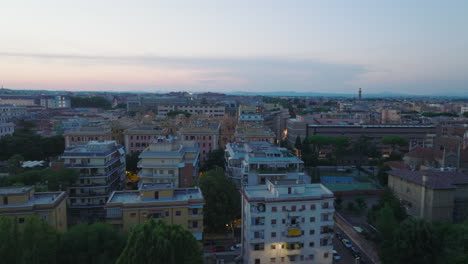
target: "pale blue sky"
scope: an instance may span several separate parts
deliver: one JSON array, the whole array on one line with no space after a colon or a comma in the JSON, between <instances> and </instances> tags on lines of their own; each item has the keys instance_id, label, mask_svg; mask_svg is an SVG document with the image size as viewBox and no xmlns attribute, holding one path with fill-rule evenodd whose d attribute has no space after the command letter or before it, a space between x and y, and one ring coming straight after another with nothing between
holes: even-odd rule
<instances>
[{"instance_id":1,"label":"pale blue sky","mask_svg":"<svg viewBox=\"0 0 468 264\"><path fill-rule=\"evenodd\" d=\"M21 89L112 90L141 90L152 91L175 90L201 91L205 90L224 91L278 91L354 93L359 86L369 94L385 91L414 94L463 94L468 92L468 1L382 1L312 1L254 1L205 1L201 0L171 1L87 1L83 0L31 1L11 0L0 3L0 80L6 87Z\"/></svg>"}]
</instances>

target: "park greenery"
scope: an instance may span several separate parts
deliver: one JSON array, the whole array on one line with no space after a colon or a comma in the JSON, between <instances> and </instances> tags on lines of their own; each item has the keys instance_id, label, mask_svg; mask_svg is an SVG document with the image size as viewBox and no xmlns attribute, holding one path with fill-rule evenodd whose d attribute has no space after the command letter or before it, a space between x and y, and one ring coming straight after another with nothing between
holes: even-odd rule
<instances>
[{"instance_id":1,"label":"park greenery","mask_svg":"<svg viewBox=\"0 0 468 264\"><path fill-rule=\"evenodd\" d=\"M78 180L79 176L79 172L77 169L67 168L61 168L56 170L48 169L33 170L29 170L16 174L11 174L5 177L0 177L0 186L35 186L42 191L54 191L65 190L69 186L73 184Z\"/></svg>"},{"instance_id":2,"label":"park greenery","mask_svg":"<svg viewBox=\"0 0 468 264\"><path fill-rule=\"evenodd\" d=\"M60 155L64 152L65 146L65 142L63 136L59 135L50 137L44 137L35 133L33 123L26 121L19 121L16 130L12 135L6 135L0 139L0 160L7 160L16 155L20 155L25 160L48 160L52 157Z\"/></svg>"},{"instance_id":3,"label":"park greenery","mask_svg":"<svg viewBox=\"0 0 468 264\"><path fill-rule=\"evenodd\" d=\"M468 112L464 112L462 115L463 117L468 118Z\"/></svg>"},{"instance_id":4,"label":"park greenery","mask_svg":"<svg viewBox=\"0 0 468 264\"><path fill-rule=\"evenodd\" d=\"M403 147L408 145L408 142L406 138L399 136L393 135L390 135L382 137L381 142L386 145L390 145L392 149L392 153L396 151L397 146L399 147Z\"/></svg>"},{"instance_id":5,"label":"park greenery","mask_svg":"<svg viewBox=\"0 0 468 264\"><path fill-rule=\"evenodd\" d=\"M2 241L0 244L0 254L2 263L19 263L38 264L47 263L51 264L60 263L65 263L76 264L81 263L96 264L100 263L107 264L115 263L121 252L127 240L125 234L114 229L111 225L103 223L98 223L89 225L85 224L73 226L67 231L62 233L57 231L46 222L40 219L36 216L28 216L23 224L18 224L18 221L5 217L0 217L0 236Z\"/></svg>"},{"instance_id":6,"label":"park greenery","mask_svg":"<svg viewBox=\"0 0 468 264\"><path fill-rule=\"evenodd\" d=\"M211 170L216 168L217 167L223 168L223 170L225 166L224 151L221 147L217 149L212 151L208 153L208 158L204 163L200 169L202 172Z\"/></svg>"},{"instance_id":7,"label":"park greenery","mask_svg":"<svg viewBox=\"0 0 468 264\"><path fill-rule=\"evenodd\" d=\"M421 264L426 263L435 264L452 263L457 264L468 263L468 222L457 224L453 224L445 222L432 222L422 219L408 217L405 209L389 188L385 190L378 203L371 208L368 215L368 221L379 231L373 239L376 241L380 258L383 264L389 264L410 263Z\"/></svg>"},{"instance_id":8,"label":"park greenery","mask_svg":"<svg viewBox=\"0 0 468 264\"><path fill-rule=\"evenodd\" d=\"M84 97L76 96L72 96L70 99L72 108L95 108L110 109L112 108L112 104L102 96Z\"/></svg>"},{"instance_id":9,"label":"park greenery","mask_svg":"<svg viewBox=\"0 0 468 264\"><path fill-rule=\"evenodd\" d=\"M204 217L205 231L213 233L227 231L227 225L232 227L233 220L240 218L241 208L241 200L240 195L233 182L226 177L222 168L217 167L204 173L199 180L199 185L204 196L206 203L204 207Z\"/></svg>"},{"instance_id":10,"label":"park greenery","mask_svg":"<svg viewBox=\"0 0 468 264\"><path fill-rule=\"evenodd\" d=\"M138 171L138 165L140 152L139 151L135 151L135 152L126 155L126 170L133 173L137 173Z\"/></svg>"},{"instance_id":11,"label":"park greenery","mask_svg":"<svg viewBox=\"0 0 468 264\"><path fill-rule=\"evenodd\" d=\"M192 114L186 111L175 110L173 111L169 111L167 114L168 117L174 117L180 114L182 114L186 116L188 119L191 115Z\"/></svg>"},{"instance_id":12,"label":"park greenery","mask_svg":"<svg viewBox=\"0 0 468 264\"><path fill-rule=\"evenodd\" d=\"M188 264L199 264L203 263L202 258L202 251L191 232L179 225L171 224L167 224L160 220L150 219L144 223L135 227L132 231L122 252L116 263L118 264L149 263L154 263L177 264L181 263Z\"/></svg>"}]
</instances>

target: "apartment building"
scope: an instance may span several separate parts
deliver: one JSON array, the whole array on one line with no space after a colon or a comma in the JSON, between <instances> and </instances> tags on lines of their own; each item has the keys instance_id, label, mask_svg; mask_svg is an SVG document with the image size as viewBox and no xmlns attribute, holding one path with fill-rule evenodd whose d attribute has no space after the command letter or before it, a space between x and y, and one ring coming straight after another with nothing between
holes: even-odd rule
<instances>
[{"instance_id":1,"label":"apartment building","mask_svg":"<svg viewBox=\"0 0 468 264\"><path fill-rule=\"evenodd\" d=\"M24 223L27 216L34 215L45 221L55 228L60 231L65 231L67 228L67 216L66 193L62 191L56 192L35 192L33 186L23 186L19 187L0 187L0 217L7 217L15 220L20 225Z\"/></svg>"},{"instance_id":2,"label":"apartment building","mask_svg":"<svg viewBox=\"0 0 468 264\"><path fill-rule=\"evenodd\" d=\"M285 149L279 147L267 142L253 141L254 142L231 143L227 144L225 152L226 168L226 174L235 182L237 186L254 185L265 184L267 180L273 181L278 180L291 179L303 181L304 175L304 162Z\"/></svg>"},{"instance_id":3,"label":"apartment building","mask_svg":"<svg viewBox=\"0 0 468 264\"><path fill-rule=\"evenodd\" d=\"M27 115L26 108L24 107L20 107L12 105L0 105L0 122L4 122L9 121L13 119L18 119L23 117Z\"/></svg>"},{"instance_id":4,"label":"apartment building","mask_svg":"<svg viewBox=\"0 0 468 264\"><path fill-rule=\"evenodd\" d=\"M97 126L87 126L85 127L80 127L76 129L65 131L63 135L65 139L65 146L68 147L76 145L85 145L92 141L107 141L112 140L112 132L111 128L107 127Z\"/></svg>"},{"instance_id":5,"label":"apartment building","mask_svg":"<svg viewBox=\"0 0 468 264\"><path fill-rule=\"evenodd\" d=\"M241 190L242 200L242 255L244 263L258 264L271 263L309 263L330 264L333 260L333 246L332 242L333 234L334 197L333 193L321 184L305 184L295 180L287 180L271 181L267 180L265 185L248 186Z\"/></svg>"},{"instance_id":6,"label":"apartment building","mask_svg":"<svg viewBox=\"0 0 468 264\"><path fill-rule=\"evenodd\" d=\"M45 107L47 109L53 109L70 108L71 106L71 102L70 97L66 96L62 96L58 95L59 96L43 96L39 99L40 105Z\"/></svg>"},{"instance_id":7,"label":"apartment building","mask_svg":"<svg viewBox=\"0 0 468 264\"><path fill-rule=\"evenodd\" d=\"M65 167L80 169L80 175L78 181L68 188L68 205L70 209L71 222L74 224L84 222L96 222L104 220L104 207L105 203L112 192L121 188L125 178L125 152L122 146L113 141L91 141L84 145L78 145L66 148L62 156Z\"/></svg>"},{"instance_id":8,"label":"apartment building","mask_svg":"<svg viewBox=\"0 0 468 264\"><path fill-rule=\"evenodd\" d=\"M384 124L397 124L401 123L401 112L400 110L392 109L382 109L381 112L381 123Z\"/></svg>"},{"instance_id":9,"label":"apartment building","mask_svg":"<svg viewBox=\"0 0 468 264\"><path fill-rule=\"evenodd\" d=\"M7 135L11 135L13 134L15 130L15 126L14 123L10 122L4 122L0 121L0 139Z\"/></svg>"},{"instance_id":10,"label":"apartment building","mask_svg":"<svg viewBox=\"0 0 468 264\"><path fill-rule=\"evenodd\" d=\"M258 141L262 141L271 143L275 143L276 135L271 129L267 127L260 124L247 124L243 123L245 124L240 124L236 126L235 135L235 142Z\"/></svg>"},{"instance_id":11,"label":"apartment building","mask_svg":"<svg viewBox=\"0 0 468 264\"><path fill-rule=\"evenodd\" d=\"M158 138L163 137L167 137L168 133L167 129L156 125L148 125L142 124L144 125L139 125L125 130L124 135L125 148L126 152L130 154L136 152L141 152L151 144L155 142Z\"/></svg>"},{"instance_id":12,"label":"apartment building","mask_svg":"<svg viewBox=\"0 0 468 264\"><path fill-rule=\"evenodd\" d=\"M137 167L141 169L138 174L138 175L142 183L167 183L177 187L188 187L193 186L194 181L198 175L199 163L199 151L198 144L194 141L182 141L182 142L169 138L161 137L154 143L149 145L139 156L140 160Z\"/></svg>"},{"instance_id":13,"label":"apartment building","mask_svg":"<svg viewBox=\"0 0 468 264\"><path fill-rule=\"evenodd\" d=\"M156 219L160 219L170 224L178 224L192 232L192 233L197 240L202 240L203 236L203 216L204 198L199 188L175 188L171 185L158 183L145 183L136 191L116 191L112 193L106 205L106 212L107 222L125 231L130 231L133 226L140 224L151 218Z\"/></svg>"},{"instance_id":14,"label":"apartment building","mask_svg":"<svg viewBox=\"0 0 468 264\"><path fill-rule=\"evenodd\" d=\"M409 215L433 221L440 221L459 222L464 220L468 215L468 176L459 172L440 170L429 170L419 171L401 170L397 170L388 171L388 185L406 208Z\"/></svg>"},{"instance_id":15,"label":"apartment building","mask_svg":"<svg viewBox=\"0 0 468 264\"><path fill-rule=\"evenodd\" d=\"M194 124L189 124L178 131L180 135L182 140L189 141L196 141L200 150L200 162L202 163L208 159L208 154L213 150L219 148L220 123L211 124L209 123L196 123Z\"/></svg>"}]
</instances>

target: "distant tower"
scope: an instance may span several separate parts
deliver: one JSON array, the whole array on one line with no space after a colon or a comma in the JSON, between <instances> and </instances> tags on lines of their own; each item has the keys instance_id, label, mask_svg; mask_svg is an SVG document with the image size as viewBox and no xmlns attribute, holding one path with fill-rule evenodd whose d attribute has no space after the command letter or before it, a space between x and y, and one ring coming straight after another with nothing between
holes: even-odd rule
<instances>
[{"instance_id":1,"label":"distant tower","mask_svg":"<svg viewBox=\"0 0 468 264\"><path fill-rule=\"evenodd\" d=\"M360 101L362 98L362 90L363 89L359 88L358 93L358 100Z\"/></svg>"}]
</instances>

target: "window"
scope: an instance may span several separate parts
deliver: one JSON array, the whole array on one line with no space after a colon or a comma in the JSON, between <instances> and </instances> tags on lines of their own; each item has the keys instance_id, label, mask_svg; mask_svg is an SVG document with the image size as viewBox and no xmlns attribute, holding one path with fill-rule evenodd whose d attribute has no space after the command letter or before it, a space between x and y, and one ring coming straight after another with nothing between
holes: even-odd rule
<instances>
[{"instance_id":1,"label":"window","mask_svg":"<svg viewBox=\"0 0 468 264\"><path fill-rule=\"evenodd\" d=\"M272 207L272 212L277 212L277 207L275 206Z\"/></svg>"},{"instance_id":2,"label":"window","mask_svg":"<svg viewBox=\"0 0 468 264\"><path fill-rule=\"evenodd\" d=\"M314 242L309 242L309 247L314 247Z\"/></svg>"},{"instance_id":3,"label":"window","mask_svg":"<svg viewBox=\"0 0 468 264\"><path fill-rule=\"evenodd\" d=\"M166 211L165 214L167 216L169 216L169 211Z\"/></svg>"},{"instance_id":4,"label":"window","mask_svg":"<svg viewBox=\"0 0 468 264\"><path fill-rule=\"evenodd\" d=\"M311 229L310 231L309 229L309 235L314 235L315 233L315 229Z\"/></svg>"},{"instance_id":5,"label":"window","mask_svg":"<svg viewBox=\"0 0 468 264\"><path fill-rule=\"evenodd\" d=\"M286 206L282 206L282 210L283 212L286 211Z\"/></svg>"},{"instance_id":6,"label":"window","mask_svg":"<svg viewBox=\"0 0 468 264\"><path fill-rule=\"evenodd\" d=\"M296 211L296 206L294 204L291 209L291 211Z\"/></svg>"},{"instance_id":7,"label":"window","mask_svg":"<svg viewBox=\"0 0 468 264\"><path fill-rule=\"evenodd\" d=\"M261 264L260 259L255 259L255 264Z\"/></svg>"},{"instance_id":8,"label":"window","mask_svg":"<svg viewBox=\"0 0 468 264\"><path fill-rule=\"evenodd\" d=\"M276 245L274 244L272 244L271 247L271 249L274 249L272 250L276 249Z\"/></svg>"},{"instance_id":9,"label":"window","mask_svg":"<svg viewBox=\"0 0 468 264\"><path fill-rule=\"evenodd\" d=\"M3 203L4 205L8 205L8 197L3 197Z\"/></svg>"},{"instance_id":10,"label":"window","mask_svg":"<svg viewBox=\"0 0 468 264\"><path fill-rule=\"evenodd\" d=\"M324 258L328 258L329 254L330 253L326 252L324 254Z\"/></svg>"},{"instance_id":11,"label":"window","mask_svg":"<svg viewBox=\"0 0 468 264\"><path fill-rule=\"evenodd\" d=\"M291 194L292 192L292 188L290 187L288 187L288 194Z\"/></svg>"},{"instance_id":12,"label":"window","mask_svg":"<svg viewBox=\"0 0 468 264\"><path fill-rule=\"evenodd\" d=\"M281 257L281 262L284 262L285 258L283 257Z\"/></svg>"},{"instance_id":13,"label":"window","mask_svg":"<svg viewBox=\"0 0 468 264\"><path fill-rule=\"evenodd\" d=\"M134 213L130 213L130 217L132 218L136 218L136 215L138 214Z\"/></svg>"},{"instance_id":14,"label":"window","mask_svg":"<svg viewBox=\"0 0 468 264\"><path fill-rule=\"evenodd\" d=\"M322 204L322 209L325 209L329 208L329 204L330 203L326 202Z\"/></svg>"},{"instance_id":15,"label":"window","mask_svg":"<svg viewBox=\"0 0 468 264\"><path fill-rule=\"evenodd\" d=\"M301 206L301 211L305 210L306 208L306 206L304 205Z\"/></svg>"},{"instance_id":16,"label":"window","mask_svg":"<svg viewBox=\"0 0 468 264\"><path fill-rule=\"evenodd\" d=\"M198 215L198 208L193 208L192 211L192 215Z\"/></svg>"},{"instance_id":17,"label":"window","mask_svg":"<svg viewBox=\"0 0 468 264\"><path fill-rule=\"evenodd\" d=\"M176 211L175 214L176 216L180 216L181 215L181 211Z\"/></svg>"},{"instance_id":18,"label":"window","mask_svg":"<svg viewBox=\"0 0 468 264\"><path fill-rule=\"evenodd\" d=\"M329 219L329 215L327 214L322 214L322 221L328 221Z\"/></svg>"},{"instance_id":19,"label":"window","mask_svg":"<svg viewBox=\"0 0 468 264\"><path fill-rule=\"evenodd\" d=\"M313 260L314 259L314 255L312 254L308 256L309 260Z\"/></svg>"},{"instance_id":20,"label":"window","mask_svg":"<svg viewBox=\"0 0 468 264\"><path fill-rule=\"evenodd\" d=\"M275 219L271 219L271 225L275 225L277 222L277 220Z\"/></svg>"},{"instance_id":21,"label":"window","mask_svg":"<svg viewBox=\"0 0 468 264\"><path fill-rule=\"evenodd\" d=\"M259 251L264 250L264 244L262 243L258 243L260 244L254 244L254 249L255 251Z\"/></svg>"},{"instance_id":22,"label":"window","mask_svg":"<svg viewBox=\"0 0 468 264\"><path fill-rule=\"evenodd\" d=\"M25 222L25 218L21 217L19 218L18 219L18 223L22 224L23 223Z\"/></svg>"},{"instance_id":23,"label":"window","mask_svg":"<svg viewBox=\"0 0 468 264\"><path fill-rule=\"evenodd\" d=\"M316 208L315 204L312 204L310 207L311 210L315 210Z\"/></svg>"},{"instance_id":24,"label":"window","mask_svg":"<svg viewBox=\"0 0 468 264\"><path fill-rule=\"evenodd\" d=\"M159 193L160 192L156 191L154 193L154 199L159 199Z\"/></svg>"},{"instance_id":25,"label":"window","mask_svg":"<svg viewBox=\"0 0 468 264\"><path fill-rule=\"evenodd\" d=\"M272 263L276 263L276 258L270 258L270 262Z\"/></svg>"},{"instance_id":26,"label":"window","mask_svg":"<svg viewBox=\"0 0 468 264\"><path fill-rule=\"evenodd\" d=\"M193 221L192 224L192 228L194 228L194 229L198 228L198 221Z\"/></svg>"},{"instance_id":27,"label":"window","mask_svg":"<svg viewBox=\"0 0 468 264\"><path fill-rule=\"evenodd\" d=\"M315 222L315 217L310 217L310 222Z\"/></svg>"},{"instance_id":28,"label":"window","mask_svg":"<svg viewBox=\"0 0 468 264\"><path fill-rule=\"evenodd\" d=\"M271 235L272 238L275 238L276 236L276 232L272 232Z\"/></svg>"}]
</instances>

